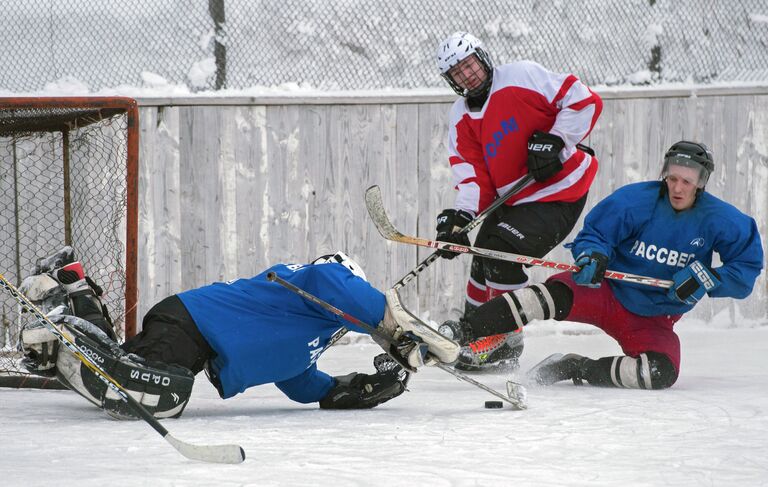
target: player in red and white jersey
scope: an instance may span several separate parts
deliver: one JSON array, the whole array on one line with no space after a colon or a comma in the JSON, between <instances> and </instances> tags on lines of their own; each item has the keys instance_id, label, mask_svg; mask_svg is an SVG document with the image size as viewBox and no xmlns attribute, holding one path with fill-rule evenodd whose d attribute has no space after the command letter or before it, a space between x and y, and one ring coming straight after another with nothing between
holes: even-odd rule
<instances>
[{"instance_id":1,"label":"player in red and white jersey","mask_svg":"<svg viewBox=\"0 0 768 487\"><path fill-rule=\"evenodd\" d=\"M520 61L495 67L478 39L467 33L457 32L441 43L437 51L438 66L444 78L460 97L450 110L448 152L455 186L458 191L454 207L441 212L437 219L437 240L469 245L468 237L458 231L494 201L530 173L534 179L485 219L477 235L475 246L538 257L543 257L570 233L584 207L588 190L597 172L598 162L589 149L579 144L590 134L602 110L602 100L572 74L556 74L531 61ZM467 289L464 319L477 307L496 296L525 286L529 279L520 264L474 257ZM522 336L517 334L491 336L464 349L456 366L465 370L477 370L516 362L522 350ZM441 256L451 259L458 254L443 251Z\"/></svg>"}]
</instances>

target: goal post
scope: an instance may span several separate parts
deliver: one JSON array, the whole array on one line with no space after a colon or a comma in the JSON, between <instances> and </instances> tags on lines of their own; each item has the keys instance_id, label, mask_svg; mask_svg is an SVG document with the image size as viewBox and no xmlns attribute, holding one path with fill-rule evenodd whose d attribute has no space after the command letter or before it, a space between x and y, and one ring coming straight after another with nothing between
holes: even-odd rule
<instances>
[{"instance_id":1,"label":"goal post","mask_svg":"<svg viewBox=\"0 0 768 487\"><path fill-rule=\"evenodd\" d=\"M131 337L136 333L138 216L138 108L135 100L123 97L0 97L0 258L0 272L16 286L29 275L38 259L52 254L67 244L73 247L86 272L105 290L102 298L121 338ZM11 297L0 291L0 376L17 376L32 384L19 362L19 331L28 318Z\"/></svg>"}]
</instances>

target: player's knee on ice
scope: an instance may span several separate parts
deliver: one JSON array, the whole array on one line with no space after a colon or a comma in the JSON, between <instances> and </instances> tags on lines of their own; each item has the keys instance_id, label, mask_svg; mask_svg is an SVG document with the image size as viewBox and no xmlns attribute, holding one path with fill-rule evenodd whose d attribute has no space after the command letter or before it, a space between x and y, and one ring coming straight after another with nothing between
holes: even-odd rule
<instances>
[{"instance_id":1,"label":"player's knee on ice","mask_svg":"<svg viewBox=\"0 0 768 487\"><path fill-rule=\"evenodd\" d=\"M589 361L584 371L584 377L591 385L643 389L665 389L671 387L677 380L678 372L670 359L664 354L656 352L646 352L634 357L623 356L609 357Z\"/></svg>"},{"instance_id":2,"label":"player's knee on ice","mask_svg":"<svg viewBox=\"0 0 768 487\"><path fill-rule=\"evenodd\" d=\"M630 388L637 389L663 389L671 387L677 379L678 373L673 363L666 355L656 352L645 352L635 357L623 356L605 357L595 360L575 354L555 354L545 359L528 371L528 380L539 385L549 385L566 380L572 380L575 384L580 385L585 381L594 386Z\"/></svg>"}]
</instances>

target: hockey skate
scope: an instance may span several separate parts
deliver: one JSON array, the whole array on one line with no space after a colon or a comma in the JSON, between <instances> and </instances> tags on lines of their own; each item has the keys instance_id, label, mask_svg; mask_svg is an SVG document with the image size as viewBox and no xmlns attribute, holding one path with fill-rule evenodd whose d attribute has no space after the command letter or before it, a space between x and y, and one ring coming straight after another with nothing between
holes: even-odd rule
<instances>
[{"instance_id":1,"label":"hockey skate","mask_svg":"<svg viewBox=\"0 0 768 487\"><path fill-rule=\"evenodd\" d=\"M529 384L548 386L561 381L572 379L575 385L582 385L583 381L583 365L588 359L582 356L575 354L569 354L565 355L557 353L548 357L533 367L527 372L526 377Z\"/></svg>"},{"instance_id":2,"label":"hockey skate","mask_svg":"<svg viewBox=\"0 0 768 487\"><path fill-rule=\"evenodd\" d=\"M524 347L522 333L510 333L483 337L469 343L461 348L457 361L454 365L455 369L466 371L503 371L516 370L519 366L519 359Z\"/></svg>"}]
</instances>

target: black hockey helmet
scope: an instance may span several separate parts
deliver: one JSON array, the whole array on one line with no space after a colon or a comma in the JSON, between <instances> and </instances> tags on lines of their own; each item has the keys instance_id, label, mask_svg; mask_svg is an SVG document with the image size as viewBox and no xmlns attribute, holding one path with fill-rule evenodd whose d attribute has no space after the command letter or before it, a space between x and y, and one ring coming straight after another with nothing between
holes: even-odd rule
<instances>
[{"instance_id":1,"label":"black hockey helmet","mask_svg":"<svg viewBox=\"0 0 768 487\"><path fill-rule=\"evenodd\" d=\"M664 180L667 176L671 165L683 166L693 168L699 170L699 179L697 185L699 189L703 189L706 185L711 174L714 170L714 162L712 153L704 144L696 142L682 140L672 145L666 153L664 157L664 164L661 176Z\"/></svg>"}]
</instances>

